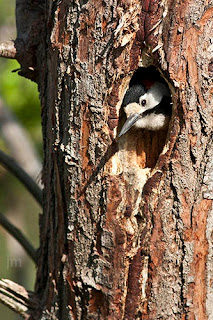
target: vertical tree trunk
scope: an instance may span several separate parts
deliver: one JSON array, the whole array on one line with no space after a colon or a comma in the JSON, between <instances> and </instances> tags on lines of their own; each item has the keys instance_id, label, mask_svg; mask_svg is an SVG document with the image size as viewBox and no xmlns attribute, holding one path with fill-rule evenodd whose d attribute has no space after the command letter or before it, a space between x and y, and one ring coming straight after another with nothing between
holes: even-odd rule
<instances>
[{"instance_id":1,"label":"vertical tree trunk","mask_svg":"<svg viewBox=\"0 0 213 320\"><path fill-rule=\"evenodd\" d=\"M109 0L65 1L46 3L45 30L37 51L37 70L42 106L42 117L44 140L44 215L41 220L41 245L36 290L41 300L41 310L45 319L208 319L213 318L211 281L212 261L212 213L211 208L212 168L212 117L210 89L213 63L211 59L212 13L210 2L146 1L121 1ZM140 67L146 67L154 64L169 84L173 101L173 115L168 132L152 133L144 131L133 131L116 141L116 127L120 125L119 112L125 91L134 72Z\"/></svg>"}]
</instances>

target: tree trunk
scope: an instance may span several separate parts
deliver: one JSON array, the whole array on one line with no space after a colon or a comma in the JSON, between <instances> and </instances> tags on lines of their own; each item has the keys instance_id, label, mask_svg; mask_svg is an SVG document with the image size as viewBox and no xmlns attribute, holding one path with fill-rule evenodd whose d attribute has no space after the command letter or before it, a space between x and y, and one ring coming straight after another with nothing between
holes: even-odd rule
<instances>
[{"instance_id":1,"label":"tree trunk","mask_svg":"<svg viewBox=\"0 0 213 320\"><path fill-rule=\"evenodd\" d=\"M42 118L44 142L44 214L41 219L41 244L36 286L36 290L41 302L41 315L46 319L213 319L212 264L212 165L212 120L210 84L213 70L211 56L212 17L213 11L208 0L204 2L154 1L121 1L109 0L65 1L46 2L44 23L38 25L40 9L36 0L34 19L37 29L32 24L29 33L34 39L25 44L28 48L28 67L35 67L34 78L38 81L42 106ZM136 69L154 65L170 86L173 103L173 115L168 132L133 131L116 140L117 127L122 123L121 104L130 80ZM23 32L19 31L17 44L23 43ZM23 65L26 60L22 54L19 60ZM38 51L32 53L35 45ZM32 50L31 61L29 55Z\"/></svg>"}]
</instances>

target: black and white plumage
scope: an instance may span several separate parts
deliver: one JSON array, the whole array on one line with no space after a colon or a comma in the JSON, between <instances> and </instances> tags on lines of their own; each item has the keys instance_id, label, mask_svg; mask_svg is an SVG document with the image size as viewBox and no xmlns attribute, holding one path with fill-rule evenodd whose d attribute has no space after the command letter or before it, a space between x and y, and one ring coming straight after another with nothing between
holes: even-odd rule
<instances>
[{"instance_id":1,"label":"black and white plumage","mask_svg":"<svg viewBox=\"0 0 213 320\"><path fill-rule=\"evenodd\" d=\"M138 128L142 128L155 131L165 128L168 124L172 113L171 98L170 92L166 84L159 82L155 82L149 89L147 92L141 84L136 84L129 88L126 93L123 100L123 107L127 117L127 119L122 128L118 136L119 137L123 135L133 127Z\"/></svg>"}]
</instances>

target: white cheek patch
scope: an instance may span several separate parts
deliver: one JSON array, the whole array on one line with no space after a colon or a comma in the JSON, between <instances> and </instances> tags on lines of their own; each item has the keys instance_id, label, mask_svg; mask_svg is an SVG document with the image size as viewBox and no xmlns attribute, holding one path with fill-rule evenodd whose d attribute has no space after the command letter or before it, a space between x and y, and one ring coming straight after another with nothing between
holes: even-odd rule
<instances>
[{"instance_id":1,"label":"white cheek patch","mask_svg":"<svg viewBox=\"0 0 213 320\"><path fill-rule=\"evenodd\" d=\"M158 82L156 82L150 89L147 93L140 97L140 103L142 100L146 100L147 102L147 109L151 109L158 105L161 101L164 95L165 96L170 96L168 88L162 83Z\"/></svg>"}]
</instances>

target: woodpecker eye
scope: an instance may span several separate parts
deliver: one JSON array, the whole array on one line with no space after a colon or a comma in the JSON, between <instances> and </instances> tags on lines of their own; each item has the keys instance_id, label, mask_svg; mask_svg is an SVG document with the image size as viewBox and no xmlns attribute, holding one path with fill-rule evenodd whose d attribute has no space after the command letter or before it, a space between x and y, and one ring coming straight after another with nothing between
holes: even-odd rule
<instances>
[{"instance_id":1,"label":"woodpecker eye","mask_svg":"<svg viewBox=\"0 0 213 320\"><path fill-rule=\"evenodd\" d=\"M146 100L144 98L141 102L141 105L144 106L146 105Z\"/></svg>"}]
</instances>

